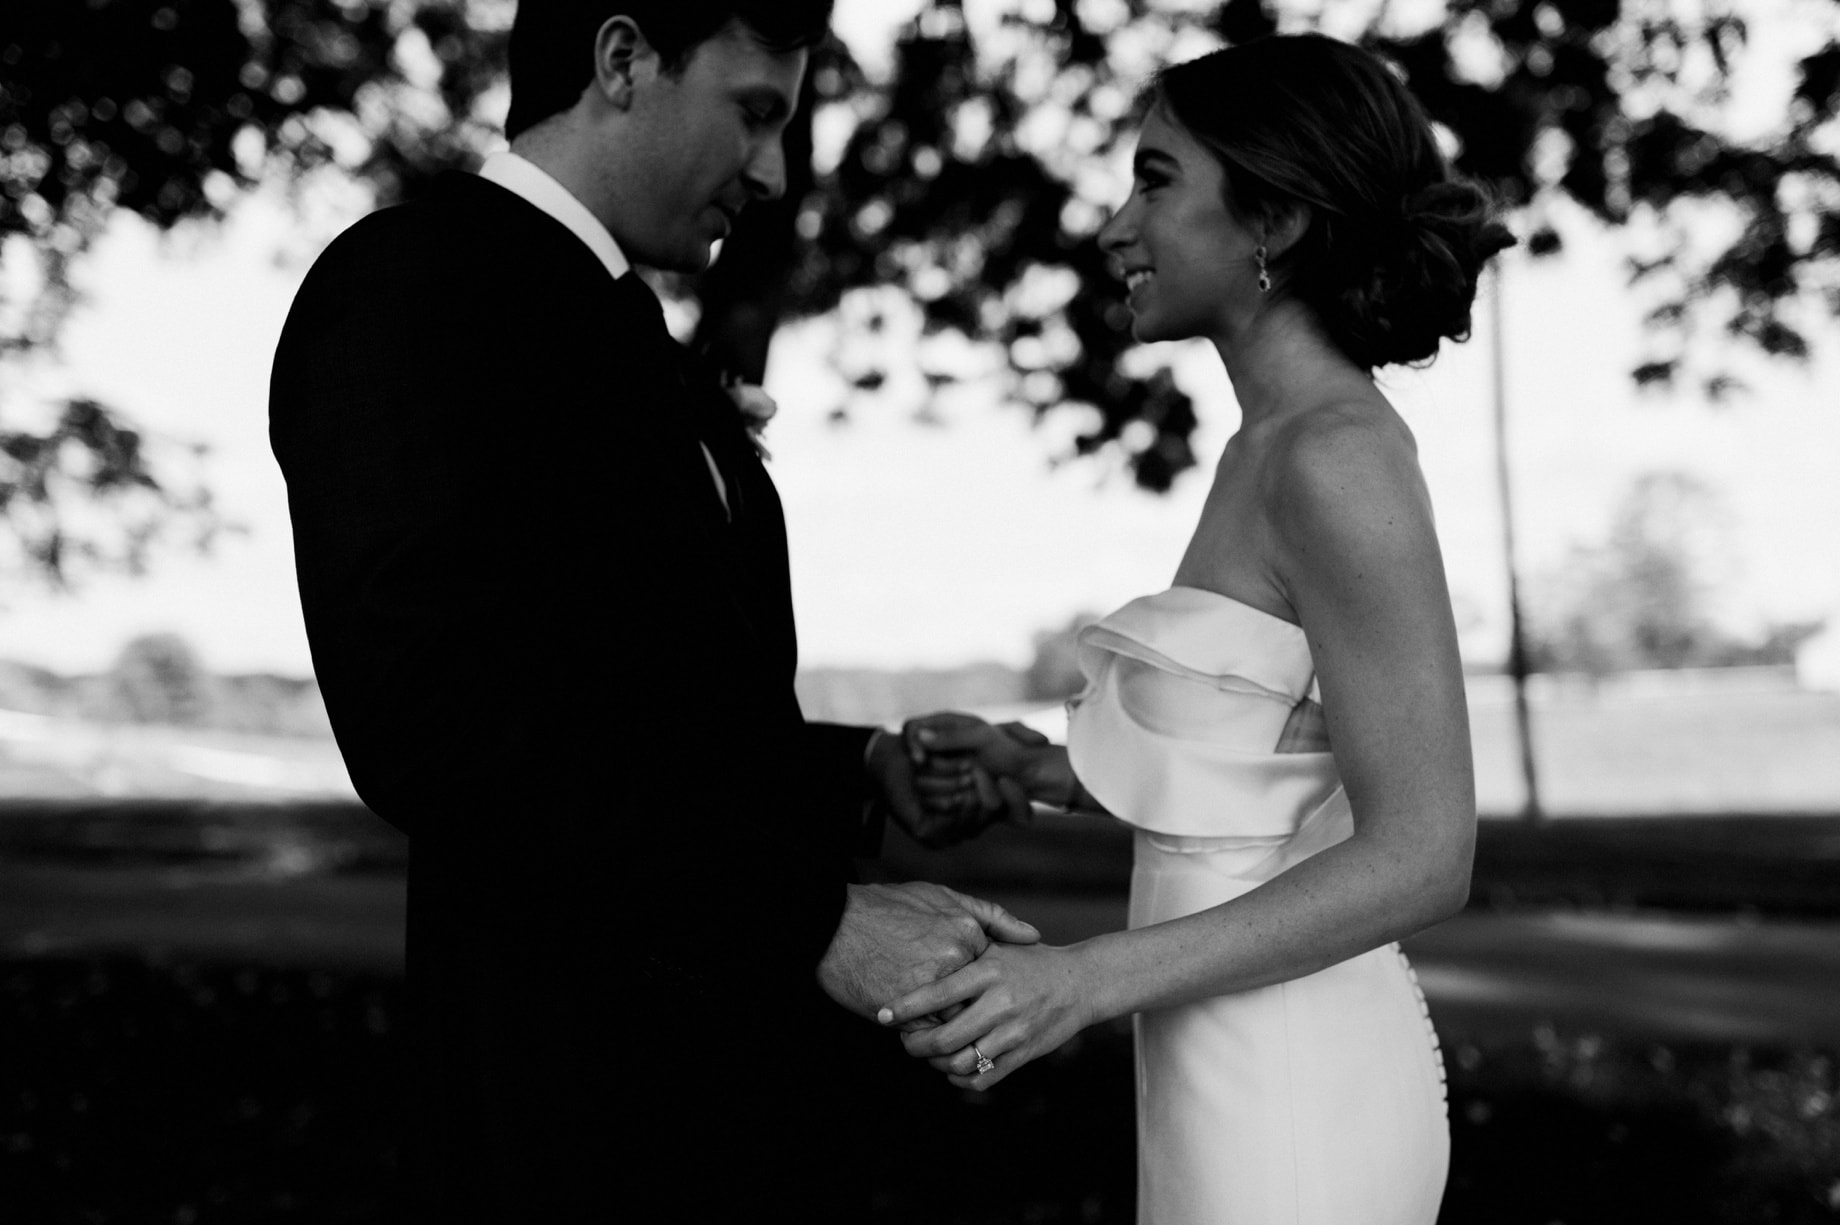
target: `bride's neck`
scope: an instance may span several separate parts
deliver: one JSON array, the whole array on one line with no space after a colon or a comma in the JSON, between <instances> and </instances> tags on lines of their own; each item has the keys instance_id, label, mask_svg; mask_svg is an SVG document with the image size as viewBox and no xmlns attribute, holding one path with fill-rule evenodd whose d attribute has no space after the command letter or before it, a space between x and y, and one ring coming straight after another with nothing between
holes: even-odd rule
<instances>
[{"instance_id":1,"label":"bride's neck","mask_svg":"<svg viewBox=\"0 0 1840 1225\"><path fill-rule=\"evenodd\" d=\"M1213 338L1242 413L1242 428L1258 426L1321 402L1338 387L1371 387L1371 377L1348 360L1328 338L1309 311L1299 304L1287 301L1273 304L1239 330Z\"/></svg>"}]
</instances>

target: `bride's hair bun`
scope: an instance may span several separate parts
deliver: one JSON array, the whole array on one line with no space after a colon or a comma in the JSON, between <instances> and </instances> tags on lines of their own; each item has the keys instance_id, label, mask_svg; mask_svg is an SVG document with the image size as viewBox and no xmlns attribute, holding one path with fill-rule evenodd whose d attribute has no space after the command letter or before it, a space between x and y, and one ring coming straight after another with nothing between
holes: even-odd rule
<instances>
[{"instance_id":1,"label":"bride's hair bun","mask_svg":"<svg viewBox=\"0 0 1840 1225\"><path fill-rule=\"evenodd\" d=\"M1309 210L1309 223L1300 237L1270 264L1277 290L1306 303L1346 356L1367 369L1434 358L1442 339L1467 340L1480 275L1487 261L1516 240L1496 219L1494 202L1479 185L1453 176L1422 108L1382 60L1356 47L1314 34L1266 37L1166 69L1151 88L1154 103L1218 157L1226 172L1228 207L1243 220L1275 225L1302 206Z\"/></svg>"},{"instance_id":2,"label":"bride's hair bun","mask_svg":"<svg viewBox=\"0 0 1840 1225\"><path fill-rule=\"evenodd\" d=\"M1442 339L1468 340L1472 324L1472 307L1485 261L1516 241L1493 217L1492 201L1482 189L1468 181L1450 180L1428 186L1405 200L1392 239L1375 245L1367 264L1368 277L1341 285L1334 299L1315 304L1332 334L1353 359L1368 367L1424 361L1435 357ZM1310 280L1330 289L1335 278L1327 268ZM1324 252L1325 257L1342 258L1354 252Z\"/></svg>"}]
</instances>

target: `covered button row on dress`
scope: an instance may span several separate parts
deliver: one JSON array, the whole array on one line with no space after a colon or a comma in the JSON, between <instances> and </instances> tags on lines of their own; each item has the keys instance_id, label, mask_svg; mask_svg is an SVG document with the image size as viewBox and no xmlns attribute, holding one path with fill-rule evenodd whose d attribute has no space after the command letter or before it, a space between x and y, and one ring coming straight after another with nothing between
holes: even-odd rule
<instances>
[{"instance_id":1,"label":"covered button row on dress","mask_svg":"<svg viewBox=\"0 0 1840 1225\"><path fill-rule=\"evenodd\" d=\"M1415 970L1400 945L1395 942L1391 947L1398 958L1414 993L1436 1061L1438 1077L1441 1085L1447 1085L1447 1072L1440 1042L1434 1025L1431 1020L1428 1002Z\"/></svg>"}]
</instances>

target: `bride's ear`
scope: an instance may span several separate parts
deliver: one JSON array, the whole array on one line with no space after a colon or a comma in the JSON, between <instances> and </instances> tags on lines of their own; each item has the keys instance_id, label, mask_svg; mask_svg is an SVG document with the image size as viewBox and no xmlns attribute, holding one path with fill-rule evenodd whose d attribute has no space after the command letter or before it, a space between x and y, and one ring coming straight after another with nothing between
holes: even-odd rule
<instances>
[{"instance_id":1,"label":"bride's ear","mask_svg":"<svg viewBox=\"0 0 1840 1225\"><path fill-rule=\"evenodd\" d=\"M1272 213L1266 220L1266 244L1270 257L1275 260L1283 256L1302 239L1309 229L1313 216L1313 210L1307 203L1295 201Z\"/></svg>"},{"instance_id":2,"label":"bride's ear","mask_svg":"<svg viewBox=\"0 0 1840 1225\"><path fill-rule=\"evenodd\" d=\"M594 46L595 66L594 87L610 105L619 110L630 109L636 86L658 73L658 56L638 24L630 17L621 15L609 18L598 30Z\"/></svg>"}]
</instances>

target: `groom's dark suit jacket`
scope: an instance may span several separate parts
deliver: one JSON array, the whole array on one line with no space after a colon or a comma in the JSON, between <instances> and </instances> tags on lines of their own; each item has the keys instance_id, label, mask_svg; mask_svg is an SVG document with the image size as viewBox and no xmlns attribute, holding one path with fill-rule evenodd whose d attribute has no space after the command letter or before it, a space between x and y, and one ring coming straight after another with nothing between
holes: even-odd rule
<instances>
[{"instance_id":1,"label":"groom's dark suit jacket","mask_svg":"<svg viewBox=\"0 0 1840 1225\"><path fill-rule=\"evenodd\" d=\"M792 690L796 657L782 509L730 403L666 333L654 296L634 275L616 281L568 229L512 193L475 176L449 175L422 200L371 215L334 241L304 280L278 347L271 390L271 439L288 483L300 587L315 666L352 777L367 806L409 835L408 968L416 1078L409 1150L422 1212L435 1221L719 1220L790 1197L820 1220L839 1158L836 1026L856 1024L817 992L813 970L836 927L862 826L864 729L806 724ZM726 520L697 440L706 441L729 480L736 517Z\"/></svg>"}]
</instances>

